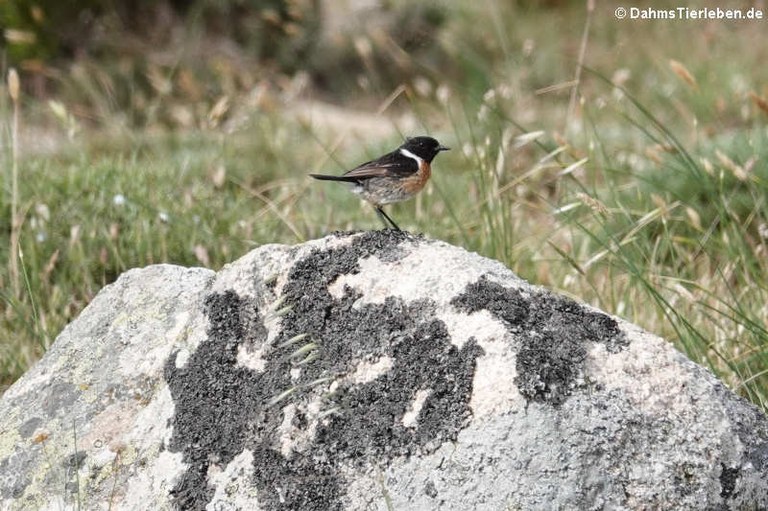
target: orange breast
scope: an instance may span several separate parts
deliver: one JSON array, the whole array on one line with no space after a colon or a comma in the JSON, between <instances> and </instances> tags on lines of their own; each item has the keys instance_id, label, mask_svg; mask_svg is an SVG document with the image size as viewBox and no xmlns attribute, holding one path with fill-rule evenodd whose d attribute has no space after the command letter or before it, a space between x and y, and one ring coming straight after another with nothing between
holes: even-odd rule
<instances>
[{"instance_id":1,"label":"orange breast","mask_svg":"<svg viewBox=\"0 0 768 511\"><path fill-rule=\"evenodd\" d=\"M413 175L405 179L403 183L403 190L409 194L414 194L419 192L425 186L431 175L431 168L429 163L423 161L420 162L418 171Z\"/></svg>"}]
</instances>

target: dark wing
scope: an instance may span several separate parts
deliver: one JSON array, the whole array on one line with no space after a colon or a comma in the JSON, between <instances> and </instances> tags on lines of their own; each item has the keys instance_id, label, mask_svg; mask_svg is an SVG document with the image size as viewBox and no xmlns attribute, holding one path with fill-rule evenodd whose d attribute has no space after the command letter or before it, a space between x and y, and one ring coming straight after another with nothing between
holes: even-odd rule
<instances>
[{"instance_id":1,"label":"dark wing","mask_svg":"<svg viewBox=\"0 0 768 511\"><path fill-rule=\"evenodd\" d=\"M418 163L412 158L402 155L399 150L387 154L378 159L364 163L342 175L345 178L358 179L363 180L376 177L406 177L418 172Z\"/></svg>"}]
</instances>

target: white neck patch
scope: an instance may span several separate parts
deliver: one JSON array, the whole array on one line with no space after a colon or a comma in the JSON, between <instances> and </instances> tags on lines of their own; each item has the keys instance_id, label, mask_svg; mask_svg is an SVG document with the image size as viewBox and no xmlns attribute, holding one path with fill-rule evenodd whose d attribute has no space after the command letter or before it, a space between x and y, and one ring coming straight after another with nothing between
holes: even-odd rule
<instances>
[{"instance_id":1,"label":"white neck patch","mask_svg":"<svg viewBox=\"0 0 768 511\"><path fill-rule=\"evenodd\" d=\"M423 161L425 161L423 159L409 151L407 149L401 148L400 153L404 156L408 157L415 160L420 166Z\"/></svg>"}]
</instances>

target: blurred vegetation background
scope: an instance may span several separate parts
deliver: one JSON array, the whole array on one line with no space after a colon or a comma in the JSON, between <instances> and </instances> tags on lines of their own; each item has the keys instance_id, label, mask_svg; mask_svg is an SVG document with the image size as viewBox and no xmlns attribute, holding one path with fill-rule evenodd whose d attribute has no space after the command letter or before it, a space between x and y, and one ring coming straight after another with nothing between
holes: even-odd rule
<instances>
[{"instance_id":1,"label":"blurred vegetation background","mask_svg":"<svg viewBox=\"0 0 768 511\"><path fill-rule=\"evenodd\" d=\"M0 385L8 386L42 355L58 334L103 287L129 268L162 262L218 268L263 243L297 243L335 230L382 228L374 213L340 186L309 182L308 172L338 173L398 145L406 135L431 134L455 150L438 157L430 186L416 200L390 208L399 225L501 260L522 277L585 301L655 332L722 377L730 387L765 410L768 387L768 204L768 9L763 1L734 3L730 8L762 10L763 20L617 20L615 9L630 3L554 0L427 1L381 0L111 0L7 0L0 3L2 85L0 89L1 233L7 242L0 244ZM694 0L689 8L726 6ZM656 2L654 9L679 7L673 2Z\"/></svg>"}]
</instances>

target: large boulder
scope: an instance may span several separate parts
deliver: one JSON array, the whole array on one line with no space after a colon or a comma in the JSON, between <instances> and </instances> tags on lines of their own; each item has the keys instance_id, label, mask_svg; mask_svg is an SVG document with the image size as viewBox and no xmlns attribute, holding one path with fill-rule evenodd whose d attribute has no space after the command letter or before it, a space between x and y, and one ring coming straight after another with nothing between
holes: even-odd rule
<instances>
[{"instance_id":1,"label":"large boulder","mask_svg":"<svg viewBox=\"0 0 768 511\"><path fill-rule=\"evenodd\" d=\"M604 509L768 509L768 418L666 342L610 315L525 283L500 264L446 244L392 231L336 235L296 246L265 245L218 272L162 265L129 271L99 293L78 319L66 328L43 359L4 394L0 403L0 509L24 509L399 510Z\"/></svg>"}]
</instances>

